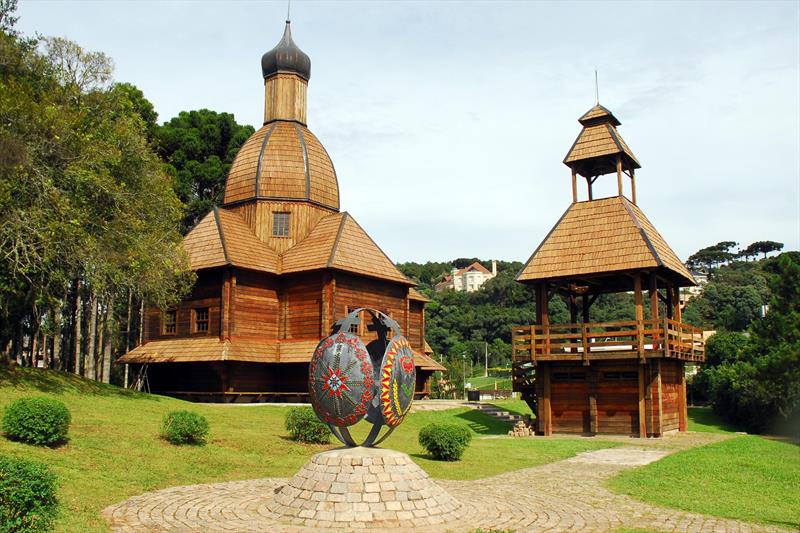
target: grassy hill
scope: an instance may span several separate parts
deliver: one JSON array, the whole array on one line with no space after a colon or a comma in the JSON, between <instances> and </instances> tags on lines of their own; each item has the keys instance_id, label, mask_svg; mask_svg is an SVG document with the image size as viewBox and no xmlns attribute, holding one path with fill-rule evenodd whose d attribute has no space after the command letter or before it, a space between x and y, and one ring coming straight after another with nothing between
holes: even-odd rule
<instances>
[{"instance_id":1,"label":"grassy hill","mask_svg":"<svg viewBox=\"0 0 800 533\"><path fill-rule=\"evenodd\" d=\"M179 485L264 477L287 477L293 475L311 455L336 446L302 445L288 439L283 426L286 407L275 405L234 405L194 404L160 396L141 394L87 380L68 374L45 370L0 367L0 412L12 400L21 396L42 395L59 399L67 405L73 417L69 441L58 449L40 448L9 441L0 436L0 453L36 459L47 463L59 477L62 511L55 530L66 532L101 532L108 531L98 512L109 505L143 492ZM506 434L507 424L466 408L445 411L412 413L387 441L389 447L409 453L415 461L436 478L473 479L562 459L582 451L612 446L616 443L593 439L539 440L480 438ZM476 437L460 463L444 463L430 460L416 441L419 428L432 421L461 424L469 427ZM161 419L166 413L177 409L192 409L207 417L211 427L208 446L200 447L176 447L158 438ZM486 461L487 457L503 457L503 461Z\"/></svg>"}]
</instances>

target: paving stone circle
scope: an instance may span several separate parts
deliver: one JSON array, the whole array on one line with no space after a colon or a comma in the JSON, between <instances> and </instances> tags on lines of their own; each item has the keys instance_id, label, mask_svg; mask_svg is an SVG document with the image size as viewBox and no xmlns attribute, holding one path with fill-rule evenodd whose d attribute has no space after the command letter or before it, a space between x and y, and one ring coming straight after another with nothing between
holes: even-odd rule
<instances>
[{"instance_id":1,"label":"paving stone circle","mask_svg":"<svg viewBox=\"0 0 800 533\"><path fill-rule=\"evenodd\" d=\"M343 450L316 455L293 479L271 478L170 488L133 497L104 509L103 514L113 532L214 533L228 532L257 533L277 532L307 533L325 531L395 531L467 533L479 528L509 530L517 532L614 532L621 528L637 528L676 533L759 532L776 533L788 531L774 526L749 523L659 507L608 490L604 483L622 470L652 462L671 451L624 445L620 447L579 454L570 459L473 481L432 480L404 454L374 448L375 456L363 456L359 465ZM356 476L362 481L339 481L338 475L344 474ZM364 492L355 490L364 482Z\"/></svg>"}]
</instances>

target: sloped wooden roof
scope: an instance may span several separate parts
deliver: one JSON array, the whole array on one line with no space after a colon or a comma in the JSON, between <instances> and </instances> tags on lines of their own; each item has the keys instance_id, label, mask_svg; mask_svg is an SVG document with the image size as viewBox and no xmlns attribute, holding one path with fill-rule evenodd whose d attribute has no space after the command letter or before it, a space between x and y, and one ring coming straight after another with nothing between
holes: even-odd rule
<instances>
[{"instance_id":1,"label":"sloped wooden roof","mask_svg":"<svg viewBox=\"0 0 800 533\"><path fill-rule=\"evenodd\" d=\"M278 362L278 344L274 343L254 341L232 340L220 340L217 336L209 337L182 338L151 341L135 348L117 360L120 364L137 363L193 362L212 361L237 361L267 363Z\"/></svg>"},{"instance_id":2,"label":"sloped wooden roof","mask_svg":"<svg viewBox=\"0 0 800 533\"><path fill-rule=\"evenodd\" d=\"M615 272L654 268L664 268L677 276L683 285L694 285L694 281L688 270L645 216L639 208L621 196L597 200L573 203L568 209L532 255L516 279L521 282L607 274Z\"/></svg>"},{"instance_id":3,"label":"sloped wooden roof","mask_svg":"<svg viewBox=\"0 0 800 533\"><path fill-rule=\"evenodd\" d=\"M229 171L224 194L224 205L256 198L307 200L335 210L339 210L339 197L338 182L333 164L325 149L313 133L301 124L288 121L276 121L265 125L251 136L240 149Z\"/></svg>"},{"instance_id":4,"label":"sloped wooden roof","mask_svg":"<svg viewBox=\"0 0 800 533\"><path fill-rule=\"evenodd\" d=\"M241 339L220 340L217 336L207 337L181 338L151 341L133 349L117 360L118 364L135 364L177 362L232 361L267 363L303 363L309 362L320 339L276 340L267 342ZM445 370L441 365L426 355L415 352L415 362L418 367L427 370Z\"/></svg>"},{"instance_id":5,"label":"sloped wooden roof","mask_svg":"<svg viewBox=\"0 0 800 533\"><path fill-rule=\"evenodd\" d=\"M415 284L401 273L394 264L348 212L344 212L324 217L305 239L284 253L282 259L282 273L289 273L327 268L331 268L410 285Z\"/></svg>"},{"instance_id":6,"label":"sloped wooden roof","mask_svg":"<svg viewBox=\"0 0 800 533\"><path fill-rule=\"evenodd\" d=\"M194 270L229 265L273 273L279 273L279 258L277 253L259 240L237 213L228 210L215 208L194 227L184 239L183 244L189 258L190 267Z\"/></svg>"},{"instance_id":7,"label":"sloped wooden roof","mask_svg":"<svg viewBox=\"0 0 800 533\"><path fill-rule=\"evenodd\" d=\"M426 296L415 288L411 287L409 290L409 299L412 300L424 302L431 302L431 299Z\"/></svg>"},{"instance_id":8,"label":"sloped wooden roof","mask_svg":"<svg viewBox=\"0 0 800 533\"><path fill-rule=\"evenodd\" d=\"M579 118L583 128L568 152L563 162L582 176L589 177L610 173L616 171L616 157L621 156L624 169L628 171L642 167L628 146L622 138L616 128L621 122L606 108L598 104Z\"/></svg>"}]
</instances>

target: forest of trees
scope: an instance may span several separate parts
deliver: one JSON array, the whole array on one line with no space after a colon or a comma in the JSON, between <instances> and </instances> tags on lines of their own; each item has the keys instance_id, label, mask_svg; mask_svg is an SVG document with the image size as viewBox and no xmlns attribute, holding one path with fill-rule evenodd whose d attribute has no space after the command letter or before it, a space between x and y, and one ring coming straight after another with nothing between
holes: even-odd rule
<instances>
[{"instance_id":1,"label":"forest of trees","mask_svg":"<svg viewBox=\"0 0 800 533\"><path fill-rule=\"evenodd\" d=\"M179 299L195 281L180 243L183 235L220 197L229 165L254 128L237 124L232 115L205 110L185 112L160 126L153 106L133 84L113 82L113 60L101 52L88 51L65 38L26 37L15 30L16 0L1 0L0 9L0 199L0 358L75 372L89 378L120 383L123 377L111 361L142 340L142 311L147 304L165 306Z\"/></svg>"}]
</instances>

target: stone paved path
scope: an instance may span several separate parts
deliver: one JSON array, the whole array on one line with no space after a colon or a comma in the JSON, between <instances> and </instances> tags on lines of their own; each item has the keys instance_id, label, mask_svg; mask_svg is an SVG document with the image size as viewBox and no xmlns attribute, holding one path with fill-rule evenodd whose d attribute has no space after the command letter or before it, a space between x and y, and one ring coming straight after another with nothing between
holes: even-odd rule
<instances>
[{"instance_id":1,"label":"stone paved path","mask_svg":"<svg viewBox=\"0 0 800 533\"><path fill-rule=\"evenodd\" d=\"M412 531L433 532L465 532L481 528L510 529L517 532L604 532L626 527L637 527L669 532L737 532L782 532L779 528L717 518L654 506L608 491L602 484L622 470L655 461L670 452L662 450L628 445L621 447L588 452L563 461L474 481L437 480L438 484L463 505L458 519L445 524L416 527ZM321 528L308 528L299 519L293 524L282 523L268 508L276 492L288 482L285 478L263 479L172 488L140 495L105 509L103 513L114 532L125 533L141 532L200 533L234 532L319 532ZM338 531L359 531L368 527L362 523L338 524ZM387 530L376 522L371 530Z\"/></svg>"}]
</instances>

